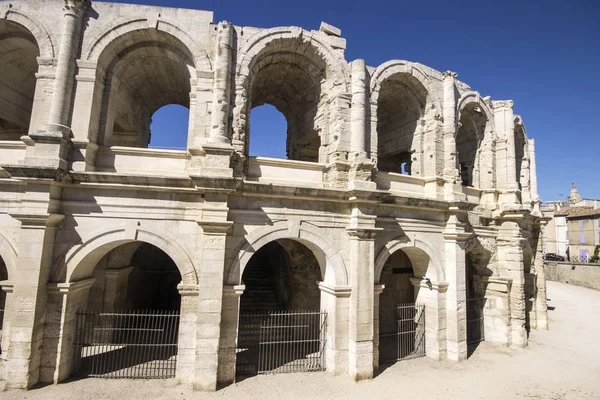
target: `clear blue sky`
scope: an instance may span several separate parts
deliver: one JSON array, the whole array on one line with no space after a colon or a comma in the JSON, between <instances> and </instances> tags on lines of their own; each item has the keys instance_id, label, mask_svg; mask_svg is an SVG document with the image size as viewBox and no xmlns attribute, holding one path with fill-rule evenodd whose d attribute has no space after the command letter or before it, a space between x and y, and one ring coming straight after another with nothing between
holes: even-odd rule
<instances>
[{"instance_id":1,"label":"clear blue sky","mask_svg":"<svg viewBox=\"0 0 600 400\"><path fill-rule=\"evenodd\" d=\"M498 100L511 99L515 101L515 112L523 116L528 136L536 140L539 192L543 201L567 197L573 180L584 198L600 198L600 100L600 0L559 0L401 1L304 0L300 1L272 0L239 1L235 0L130 0L126 3L148 4L209 10L214 11L215 21L227 20L237 25L264 27L294 25L317 30L322 20L340 28L347 41L346 60L364 58L369 65L376 66L390 59L403 59L423 63L441 71L450 70L457 72L460 79L485 96ZM155 121L166 119L165 125L181 122L183 113L163 112ZM285 136L285 120L267 121ZM256 127L253 122L253 134L270 127L264 126ZM267 149L252 149L256 153L266 153ZM156 125L153 136L162 136ZM282 140L276 152L282 152ZM266 109L262 114L273 115Z\"/></svg>"}]
</instances>

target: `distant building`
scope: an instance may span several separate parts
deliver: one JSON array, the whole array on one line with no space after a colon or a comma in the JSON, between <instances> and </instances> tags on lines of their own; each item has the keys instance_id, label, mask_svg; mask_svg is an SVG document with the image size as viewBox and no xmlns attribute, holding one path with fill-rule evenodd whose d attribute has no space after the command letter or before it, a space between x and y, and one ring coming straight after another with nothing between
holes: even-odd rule
<instances>
[{"instance_id":1,"label":"distant building","mask_svg":"<svg viewBox=\"0 0 600 400\"><path fill-rule=\"evenodd\" d=\"M545 203L541 208L544 217L549 218L549 222L543 230L543 253L555 253L566 257L568 252L569 240L568 234L567 221L565 216L557 216L556 213L569 205L566 202L558 200Z\"/></svg>"},{"instance_id":2,"label":"distant building","mask_svg":"<svg viewBox=\"0 0 600 400\"><path fill-rule=\"evenodd\" d=\"M547 202L541 209L545 217L552 218L544 230L543 237L544 242L543 247L544 253L555 253L568 257L576 257L586 262L593 254L595 247L600 244L600 200L582 198L574 184L573 183L568 202L558 201Z\"/></svg>"}]
</instances>

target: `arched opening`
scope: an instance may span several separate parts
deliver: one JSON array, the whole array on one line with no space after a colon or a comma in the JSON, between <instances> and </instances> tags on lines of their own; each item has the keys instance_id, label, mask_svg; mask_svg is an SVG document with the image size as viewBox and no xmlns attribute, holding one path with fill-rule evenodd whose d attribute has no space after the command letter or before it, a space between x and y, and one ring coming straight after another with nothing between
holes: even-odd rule
<instances>
[{"instance_id":1,"label":"arched opening","mask_svg":"<svg viewBox=\"0 0 600 400\"><path fill-rule=\"evenodd\" d=\"M327 64L312 44L301 39L277 39L269 43L253 59L249 67L251 72L248 83L248 111L265 104L271 105L284 115L287 122L286 155L288 159L313 162L324 162L325 148L329 142L328 133L328 97L323 95L322 87L326 82L330 72ZM255 138L246 133L246 153L250 144Z\"/></svg>"},{"instance_id":2,"label":"arched opening","mask_svg":"<svg viewBox=\"0 0 600 400\"><path fill-rule=\"evenodd\" d=\"M523 248L523 261L525 285L524 284L525 307L525 328L528 336L530 332L532 321L532 316L535 312L534 307L536 295L536 278L535 274L532 274L532 267L533 257L530 245L525 245ZM535 321L535 314L533 318Z\"/></svg>"},{"instance_id":3,"label":"arched opening","mask_svg":"<svg viewBox=\"0 0 600 400\"><path fill-rule=\"evenodd\" d=\"M151 117L150 132L150 138L149 147L166 149L183 150L187 148L190 113L189 108L175 104L160 107Z\"/></svg>"},{"instance_id":4,"label":"arched opening","mask_svg":"<svg viewBox=\"0 0 600 400\"><path fill-rule=\"evenodd\" d=\"M2 354L5 350L5 346L3 346L4 318L6 314L6 292L0 288L0 361L3 360ZM4 261L0 256L0 282L8 280L8 270Z\"/></svg>"},{"instance_id":5,"label":"arched opening","mask_svg":"<svg viewBox=\"0 0 600 400\"><path fill-rule=\"evenodd\" d=\"M494 273L490 267L492 252L484 247L477 238L465 256L466 290L467 346L467 355L469 356L473 354L481 342L486 339L485 323L487 317L491 322L495 316L493 315L486 317L488 297L487 290L488 280Z\"/></svg>"},{"instance_id":6,"label":"arched opening","mask_svg":"<svg viewBox=\"0 0 600 400\"><path fill-rule=\"evenodd\" d=\"M515 124L515 154L516 176L517 181L520 192L524 189L523 185L526 179L522 176L523 170L523 163L525 159L526 153L526 136L524 130L523 125L519 124Z\"/></svg>"},{"instance_id":7,"label":"arched opening","mask_svg":"<svg viewBox=\"0 0 600 400\"><path fill-rule=\"evenodd\" d=\"M101 258L94 268L92 276L95 280L89 291L86 303L81 305L78 312L74 342L75 348L74 372L82 376L113 378L163 378L174 377L177 361L180 297L177 287L182 278L174 261L162 250L155 246L144 242L132 242L116 247Z\"/></svg>"},{"instance_id":8,"label":"arched opening","mask_svg":"<svg viewBox=\"0 0 600 400\"><path fill-rule=\"evenodd\" d=\"M378 159L378 169L382 171L400 173L408 175L419 175L418 167L416 171L412 166L412 156L418 146L416 141L420 140L421 126L420 121L423 116L427 99L427 90L416 78L409 74L401 73L391 76L383 81L379 92L377 111Z\"/></svg>"},{"instance_id":9,"label":"arched opening","mask_svg":"<svg viewBox=\"0 0 600 400\"><path fill-rule=\"evenodd\" d=\"M192 81L196 78L193 56L183 43L170 34L154 29L145 29L128 33L118 37L103 50L98 61L98 67L102 73L104 88L101 105L100 122L97 141L99 145L108 146L148 147L151 140L150 127L153 115L161 108L168 105L178 105L190 109L190 95L192 91ZM170 143L173 132L170 127L166 132L167 138L159 140L155 132L153 141Z\"/></svg>"},{"instance_id":10,"label":"arched opening","mask_svg":"<svg viewBox=\"0 0 600 400\"><path fill-rule=\"evenodd\" d=\"M40 54L37 42L31 33L21 25L10 21L0 20L0 140L20 140L20 137L29 133L29 129L36 85L36 73L38 69L37 58Z\"/></svg>"},{"instance_id":11,"label":"arched opening","mask_svg":"<svg viewBox=\"0 0 600 400\"><path fill-rule=\"evenodd\" d=\"M245 289L240 299L240 311L238 333L238 348L236 364L236 372L239 377L248 376L263 372L320 370L324 368L324 314L320 310L321 295L318 284L323 278L318 260L310 249L298 241L290 239L282 239L268 243L255 252L246 265L242 277Z\"/></svg>"},{"instance_id":12,"label":"arched opening","mask_svg":"<svg viewBox=\"0 0 600 400\"><path fill-rule=\"evenodd\" d=\"M250 125L252 132L252 140L250 141L249 156L261 156L277 158L286 158L287 153L286 148L286 142L287 122L285 116L273 106L269 104L264 105L253 108L250 115Z\"/></svg>"},{"instance_id":13,"label":"arched opening","mask_svg":"<svg viewBox=\"0 0 600 400\"><path fill-rule=\"evenodd\" d=\"M423 296L419 296L420 279L415 277L424 277L430 259L423 251L413 248L412 258L404 250L398 250L391 254L382 268L379 282L384 285L383 291L379 296L379 311L378 316L379 338L379 364L384 365L425 355L425 307L422 300ZM416 262L416 270L413 263Z\"/></svg>"},{"instance_id":14,"label":"arched opening","mask_svg":"<svg viewBox=\"0 0 600 400\"><path fill-rule=\"evenodd\" d=\"M487 121L485 113L479 104L475 103L470 103L463 108L460 115L460 123L456 138L456 147L458 155L457 160L458 164L457 167L460 172L462 186L468 186L479 187L479 174L478 161L479 151L484 137Z\"/></svg>"}]
</instances>

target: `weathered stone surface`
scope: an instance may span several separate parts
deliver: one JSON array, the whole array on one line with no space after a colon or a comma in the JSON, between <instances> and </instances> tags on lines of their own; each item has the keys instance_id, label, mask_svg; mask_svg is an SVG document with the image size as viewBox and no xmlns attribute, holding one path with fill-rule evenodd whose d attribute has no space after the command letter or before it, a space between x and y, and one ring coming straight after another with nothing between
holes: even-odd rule
<instances>
[{"instance_id":1,"label":"weathered stone surface","mask_svg":"<svg viewBox=\"0 0 600 400\"><path fill-rule=\"evenodd\" d=\"M0 309L4 308L0 372L8 387L28 388L40 381L62 382L72 372L74 317L78 309L113 311L118 308L141 307L155 299L181 310L176 379L206 391L234 381L243 274L256 252L275 241L285 248L291 267L290 291L287 309L319 309L327 312L326 370L369 380L378 367L380 311L402 300L423 303L426 311L426 355L433 359L465 360L467 353L468 302L482 298L485 339L506 345L526 346L528 328L546 328L544 271L540 259L539 216L534 141L527 138L522 118L514 114L512 101L494 101L473 91L452 72L442 73L419 63L395 59L373 68L361 60L347 62L341 30L323 22L318 32L295 27L263 29L214 22L212 12L100 2L16 0L0 3L0 281ZM287 160L249 156L250 110L263 104L273 104L287 118ZM151 117L160 106L177 103L190 109L187 150L148 149ZM169 263L171 271L159 269Z\"/></svg>"}]
</instances>

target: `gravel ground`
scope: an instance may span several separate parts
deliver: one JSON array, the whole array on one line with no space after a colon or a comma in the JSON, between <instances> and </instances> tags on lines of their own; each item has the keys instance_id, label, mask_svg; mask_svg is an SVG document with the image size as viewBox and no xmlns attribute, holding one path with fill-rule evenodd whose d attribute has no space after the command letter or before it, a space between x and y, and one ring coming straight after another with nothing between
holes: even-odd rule
<instances>
[{"instance_id":1,"label":"gravel ground","mask_svg":"<svg viewBox=\"0 0 600 400\"><path fill-rule=\"evenodd\" d=\"M27 392L13 391L0 393L1 399L59 399L64 400L95 399L223 399L227 398L272 400L305 398L316 399L540 399L548 400L600 399L600 347L596 339L600 331L600 292L589 289L548 281L550 331L532 331L529 347L522 349L510 349L482 343L467 362L457 364L445 361L437 362L423 358L395 364L370 381L355 383L345 376L334 377L326 373L317 373L261 376L248 379L213 393L194 392L186 387L177 385L174 381L127 381L88 379L44 387Z\"/></svg>"}]
</instances>

